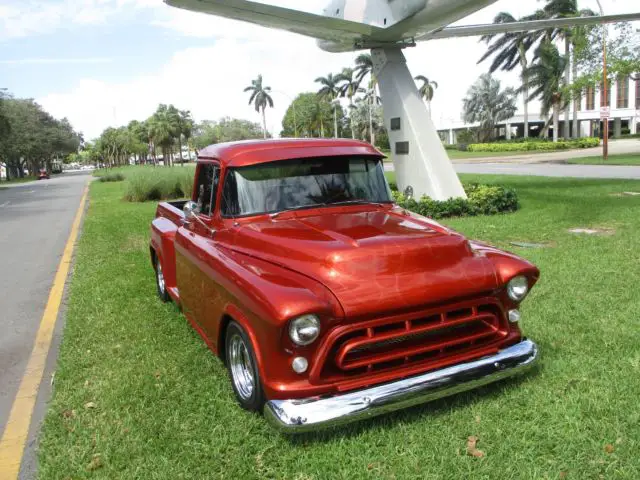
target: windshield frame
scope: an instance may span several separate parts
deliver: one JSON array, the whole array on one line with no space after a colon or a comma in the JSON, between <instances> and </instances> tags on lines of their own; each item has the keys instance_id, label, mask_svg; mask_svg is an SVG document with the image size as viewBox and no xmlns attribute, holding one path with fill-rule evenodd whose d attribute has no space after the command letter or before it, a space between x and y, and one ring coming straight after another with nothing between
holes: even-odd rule
<instances>
[{"instance_id":1,"label":"windshield frame","mask_svg":"<svg viewBox=\"0 0 640 480\"><path fill-rule=\"evenodd\" d=\"M252 168L261 165L270 165L282 162L301 161L301 162L325 159L328 161L333 158L348 159L363 159L375 162L379 162L379 166L382 170L383 179L388 195L389 200L374 200L354 199L353 204L344 204L339 202L331 203L320 203L312 204L261 212L255 212L236 214L225 213L227 202L225 196L225 188L230 177L237 171L246 168L250 168L249 166L235 167L225 167L224 180L220 187L220 205L219 210L221 218L226 219L238 219L270 215L273 217L289 212L301 212L314 209L334 207L360 207L370 205L392 205L395 203L389 183L384 173L384 156L374 155L369 155L355 154L353 155L322 156L295 158L286 158L278 160L251 165Z\"/></svg>"}]
</instances>

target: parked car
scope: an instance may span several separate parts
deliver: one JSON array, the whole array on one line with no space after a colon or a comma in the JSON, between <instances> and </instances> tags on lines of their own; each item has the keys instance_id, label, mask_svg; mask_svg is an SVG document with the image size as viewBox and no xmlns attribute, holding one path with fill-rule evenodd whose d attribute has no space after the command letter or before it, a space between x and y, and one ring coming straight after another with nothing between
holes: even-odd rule
<instances>
[{"instance_id":1,"label":"parked car","mask_svg":"<svg viewBox=\"0 0 640 480\"><path fill-rule=\"evenodd\" d=\"M245 410L262 411L267 419L285 432L299 432L340 424L439 398L521 373L533 366L539 356L536 344L521 334L519 306L539 278L539 269L520 257L470 239L432 220L410 212L395 204L383 172L383 154L368 144L350 140L301 139L238 142L211 146L199 152L191 200L159 203L151 228L150 253L160 299L177 301L189 322L227 366L236 399Z\"/></svg>"},{"instance_id":2,"label":"parked car","mask_svg":"<svg viewBox=\"0 0 640 480\"><path fill-rule=\"evenodd\" d=\"M38 180L46 179L50 179L50 176L47 170L45 169L40 169L38 175Z\"/></svg>"}]
</instances>

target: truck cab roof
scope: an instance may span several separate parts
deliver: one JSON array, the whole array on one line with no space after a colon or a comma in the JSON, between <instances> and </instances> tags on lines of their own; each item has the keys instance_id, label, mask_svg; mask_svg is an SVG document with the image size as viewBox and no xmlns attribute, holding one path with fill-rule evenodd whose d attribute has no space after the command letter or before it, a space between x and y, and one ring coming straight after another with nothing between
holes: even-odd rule
<instances>
[{"instance_id":1,"label":"truck cab roof","mask_svg":"<svg viewBox=\"0 0 640 480\"><path fill-rule=\"evenodd\" d=\"M248 140L210 145L198 152L198 162L205 163L212 160L216 160L228 167L241 167L279 160L292 159L358 155L359 156L384 157L382 153L370 144L359 140L343 139L317 139L286 139Z\"/></svg>"}]
</instances>

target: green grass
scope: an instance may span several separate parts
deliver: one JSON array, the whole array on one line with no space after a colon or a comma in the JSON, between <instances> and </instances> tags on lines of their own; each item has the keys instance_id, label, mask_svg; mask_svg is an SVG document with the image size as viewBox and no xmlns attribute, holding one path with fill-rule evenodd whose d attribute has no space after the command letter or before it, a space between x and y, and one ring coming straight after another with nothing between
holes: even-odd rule
<instances>
[{"instance_id":1,"label":"green grass","mask_svg":"<svg viewBox=\"0 0 640 480\"><path fill-rule=\"evenodd\" d=\"M223 364L213 356L174 305L157 301L147 242L156 203L123 203L124 183L92 183L89 208L79 243L53 394L39 443L39 477L43 479L88 478L113 479L245 478L310 479L342 478L489 479L637 479L640 468L640 381L640 288L640 198L610 194L640 189L640 182L529 177L463 176L463 180L516 188L523 208L514 214L446 220L442 222L474 238L495 243L525 256L541 268L541 279L523 305L523 329L540 344L541 368L524 377L346 427L334 432L289 439L274 432L260 416L245 412L236 405ZM597 237L568 234L568 227L595 226L616 228L615 236ZM465 455L467 436L478 436L477 447L486 454L482 459ZM548 242L549 248L523 250L509 245L510 241Z\"/></svg>"},{"instance_id":2,"label":"green grass","mask_svg":"<svg viewBox=\"0 0 640 480\"><path fill-rule=\"evenodd\" d=\"M609 155L607 162L604 161L602 156L595 156L579 158L572 158L567 160L567 163L573 164L590 165L627 165L629 166L640 165L640 153L635 154L629 154Z\"/></svg>"}]
</instances>

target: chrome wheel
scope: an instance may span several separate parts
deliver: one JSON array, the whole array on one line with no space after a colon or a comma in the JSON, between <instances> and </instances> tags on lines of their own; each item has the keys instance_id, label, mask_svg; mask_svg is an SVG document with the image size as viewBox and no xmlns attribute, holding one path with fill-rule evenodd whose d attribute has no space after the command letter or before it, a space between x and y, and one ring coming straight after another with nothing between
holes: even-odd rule
<instances>
[{"instance_id":1,"label":"chrome wheel","mask_svg":"<svg viewBox=\"0 0 640 480\"><path fill-rule=\"evenodd\" d=\"M229 355L229 367L235 388L239 396L244 400L250 399L255 389L255 384L252 361L244 341L241 336L237 334L233 334L229 344L230 348Z\"/></svg>"},{"instance_id":2,"label":"chrome wheel","mask_svg":"<svg viewBox=\"0 0 640 480\"><path fill-rule=\"evenodd\" d=\"M160 262L158 260L156 270L158 287L161 294L164 295L165 293L165 281Z\"/></svg>"}]
</instances>

